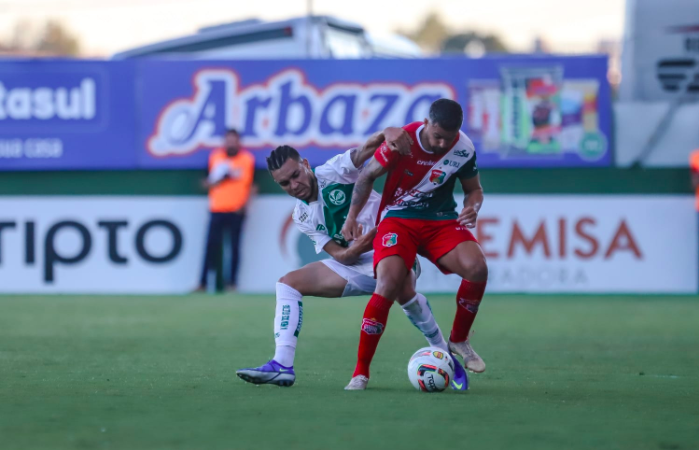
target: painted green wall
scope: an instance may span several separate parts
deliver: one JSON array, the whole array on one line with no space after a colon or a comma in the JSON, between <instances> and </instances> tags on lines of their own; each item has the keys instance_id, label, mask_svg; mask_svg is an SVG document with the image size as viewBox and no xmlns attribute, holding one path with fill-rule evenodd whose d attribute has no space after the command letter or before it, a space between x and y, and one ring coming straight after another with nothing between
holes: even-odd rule
<instances>
[{"instance_id":1,"label":"painted green wall","mask_svg":"<svg viewBox=\"0 0 699 450\"><path fill-rule=\"evenodd\" d=\"M481 171L481 179L486 193L530 194L686 194L692 192L687 169L630 169L605 168L599 169L502 169ZM200 186L206 172L197 170L166 170L160 171L105 171L91 172L73 171L51 172L0 172L0 195L203 195L206 191ZM266 170L258 170L254 176L262 194L283 194ZM381 186L377 184L377 190L381 190Z\"/></svg>"}]
</instances>

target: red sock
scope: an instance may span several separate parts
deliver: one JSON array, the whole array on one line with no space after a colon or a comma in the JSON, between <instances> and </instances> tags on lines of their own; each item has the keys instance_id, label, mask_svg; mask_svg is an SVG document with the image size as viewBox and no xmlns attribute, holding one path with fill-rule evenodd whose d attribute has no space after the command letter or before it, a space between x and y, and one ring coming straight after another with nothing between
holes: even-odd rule
<instances>
[{"instance_id":1,"label":"red sock","mask_svg":"<svg viewBox=\"0 0 699 450\"><path fill-rule=\"evenodd\" d=\"M369 368L382 334L385 329L390 309L393 303L382 296L374 293L368 303L364 312L360 335L357 364L353 376L362 375L369 377Z\"/></svg>"},{"instance_id":2,"label":"red sock","mask_svg":"<svg viewBox=\"0 0 699 450\"><path fill-rule=\"evenodd\" d=\"M486 282L473 282L463 279L457 294L457 308L450 339L453 342L462 342L466 340L476 316L486 287Z\"/></svg>"}]
</instances>

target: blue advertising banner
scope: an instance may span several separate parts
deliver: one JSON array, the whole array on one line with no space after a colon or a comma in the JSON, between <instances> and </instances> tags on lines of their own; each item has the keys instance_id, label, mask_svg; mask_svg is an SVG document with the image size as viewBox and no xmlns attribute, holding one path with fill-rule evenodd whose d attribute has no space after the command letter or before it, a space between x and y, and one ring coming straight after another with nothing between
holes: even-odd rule
<instances>
[{"instance_id":1,"label":"blue advertising banner","mask_svg":"<svg viewBox=\"0 0 699 450\"><path fill-rule=\"evenodd\" d=\"M4 61L0 62L0 170L135 169L137 156L137 128L133 64L120 62L60 61Z\"/></svg>"},{"instance_id":2,"label":"blue advertising banner","mask_svg":"<svg viewBox=\"0 0 699 450\"><path fill-rule=\"evenodd\" d=\"M205 167L208 149L220 144L225 128L235 128L241 132L244 145L255 154L258 167L265 167L264 157L277 145L294 145L313 165L322 163L336 153L361 144L370 134L389 125L396 126L423 120L432 101L444 96L459 101L465 108L464 130L475 143L481 167L542 167L605 166L611 164L610 137L611 111L609 86L606 81L607 63L605 57L543 57L521 56L477 59L383 60L244 61L238 62L151 62L139 65L139 96L142 100L139 165L144 168Z\"/></svg>"},{"instance_id":3,"label":"blue advertising banner","mask_svg":"<svg viewBox=\"0 0 699 450\"><path fill-rule=\"evenodd\" d=\"M161 60L119 61L52 61L0 62L0 170L168 169L205 167L209 151L220 145L226 128L239 129L244 146L254 153L259 168L266 168L265 157L277 145L293 145L316 166L335 154L362 143L370 134L387 126L399 126L426 118L430 102L443 97L459 100L466 112L462 129L475 142L480 167L559 167L606 166L611 164L611 105L606 56L566 57L511 56L476 59L248 61L183 61Z\"/></svg>"}]
</instances>

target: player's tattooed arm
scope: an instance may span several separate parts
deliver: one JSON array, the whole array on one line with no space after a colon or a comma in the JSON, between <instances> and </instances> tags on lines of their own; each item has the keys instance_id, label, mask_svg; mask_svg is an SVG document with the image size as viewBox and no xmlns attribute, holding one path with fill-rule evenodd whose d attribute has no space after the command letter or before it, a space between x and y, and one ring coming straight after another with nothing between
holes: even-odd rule
<instances>
[{"instance_id":1,"label":"player's tattooed arm","mask_svg":"<svg viewBox=\"0 0 699 450\"><path fill-rule=\"evenodd\" d=\"M372 157L365 169L361 171L353 189L352 198L348 214L342 229L341 233L346 240L349 241L356 239L361 235L361 231L358 226L357 221L357 217L369 199L375 180L386 173L389 170L382 166Z\"/></svg>"},{"instance_id":2,"label":"player's tattooed arm","mask_svg":"<svg viewBox=\"0 0 699 450\"><path fill-rule=\"evenodd\" d=\"M478 173L476 176L469 178L464 178L460 179L465 196L464 207L458 217L457 220L460 224L469 228L473 228L475 227L478 214L484 199L483 189L481 185Z\"/></svg>"},{"instance_id":3,"label":"player's tattooed arm","mask_svg":"<svg viewBox=\"0 0 699 450\"><path fill-rule=\"evenodd\" d=\"M397 127L388 127L382 131L377 132L371 135L363 145L351 153L351 157L355 167L360 168L368 160L373 156L375 152L385 140L391 151L396 151L402 154L409 154L411 146L413 142L409 134L403 128Z\"/></svg>"}]
</instances>

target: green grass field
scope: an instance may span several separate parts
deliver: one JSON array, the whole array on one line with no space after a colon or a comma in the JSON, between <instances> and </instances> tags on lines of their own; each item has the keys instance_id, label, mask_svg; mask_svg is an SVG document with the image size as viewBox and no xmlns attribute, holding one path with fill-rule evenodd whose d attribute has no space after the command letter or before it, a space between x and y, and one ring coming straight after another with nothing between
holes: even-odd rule
<instances>
[{"instance_id":1,"label":"green grass field","mask_svg":"<svg viewBox=\"0 0 699 450\"><path fill-rule=\"evenodd\" d=\"M471 391L426 394L415 391L407 379L406 368L410 355L425 342L398 308L394 308L374 362L369 391L343 392L354 365L359 325L366 298L340 300L306 299L296 364L297 384L291 388L249 385L234 377L236 368L262 364L273 352L272 322L274 303L272 296L198 296L176 297L0 296L0 449L349 449L380 448L403 449L448 448L473 449L699 449L699 297L543 296L487 296L477 320L474 347L488 363L487 373L471 376ZM448 333L455 306L452 296L430 297L439 324Z\"/></svg>"}]
</instances>

